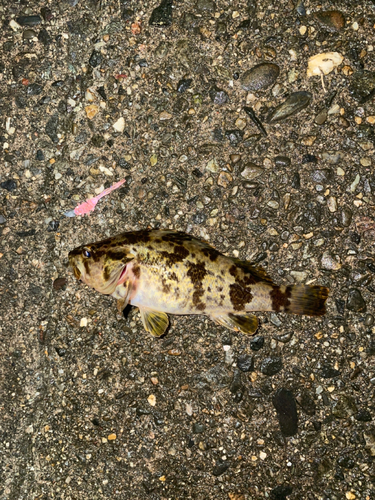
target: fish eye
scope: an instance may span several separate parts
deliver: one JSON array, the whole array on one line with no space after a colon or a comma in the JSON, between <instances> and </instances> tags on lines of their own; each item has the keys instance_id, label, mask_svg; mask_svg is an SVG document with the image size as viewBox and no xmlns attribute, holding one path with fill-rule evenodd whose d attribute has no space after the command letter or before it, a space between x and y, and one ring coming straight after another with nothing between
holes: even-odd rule
<instances>
[{"instance_id":1,"label":"fish eye","mask_svg":"<svg viewBox=\"0 0 375 500\"><path fill-rule=\"evenodd\" d=\"M85 249L83 251L83 256L86 258L90 258L91 256L91 254L89 250Z\"/></svg>"}]
</instances>

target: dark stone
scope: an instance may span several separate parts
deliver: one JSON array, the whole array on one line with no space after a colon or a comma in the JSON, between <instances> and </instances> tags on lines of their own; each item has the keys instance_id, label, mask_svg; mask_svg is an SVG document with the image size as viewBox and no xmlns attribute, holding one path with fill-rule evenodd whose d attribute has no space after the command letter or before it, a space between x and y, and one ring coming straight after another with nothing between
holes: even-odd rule
<instances>
[{"instance_id":1,"label":"dark stone","mask_svg":"<svg viewBox=\"0 0 375 500\"><path fill-rule=\"evenodd\" d=\"M292 93L285 101L278 106L269 114L268 119L269 123L275 123L286 119L298 113L309 105L312 99L312 94L309 92L303 91Z\"/></svg>"},{"instance_id":2,"label":"dark stone","mask_svg":"<svg viewBox=\"0 0 375 500\"><path fill-rule=\"evenodd\" d=\"M122 18L125 22L130 21L133 17L134 16L134 12L133 10L128 8L124 8L122 12Z\"/></svg>"},{"instance_id":3,"label":"dark stone","mask_svg":"<svg viewBox=\"0 0 375 500\"><path fill-rule=\"evenodd\" d=\"M16 21L19 25L24 26L34 26L38 25L42 22L42 18L38 15L33 15L29 16L21 16L17 18L16 17Z\"/></svg>"},{"instance_id":4,"label":"dark stone","mask_svg":"<svg viewBox=\"0 0 375 500\"><path fill-rule=\"evenodd\" d=\"M36 230L34 229L29 229L31 230L23 231L16 232L17 235L22 238L27 237L34 236L36 234Z\"/></svg>"},{"instance_id":5,"label":"dark stone","mask_svg":"<svg viewBox=\"0 0 375 500\"><path fill-rule=\"evenodd\" d=\"M317 163L318 161L317 157L315 155L309 154L304 154L302 158L302 164L311 163Z\"/></svg>"},{"instance_id":6,"label":"dark stone","mask_svg":"<svg viewBox=\"0 0 375 500\"><path fill-rule=\"evenodd\" d=\"M198 168L194 168L192 171L192 173L195 177L199 179L203 177L204 175Z\"/></svg>"},{"instance_id":7,"label":"dark stone","mask_svg":"<svg viewBox=\"0 0 375 500\"><path fill-rule=\"evenodd\" d=\"M342 299L335 299L335 302L337 311L340 315L344 315L345 311L345 301Z\"/></svg>"},{"instance_id":8,"label":"dark stone","mask_svg":"<svg viewBox=\"0 0 375 500\"><path fill-rule=\"evenodd\" d=\"M17 184L15 180L11 179L9 179L5 181L1 183L0 182L0 186L1 188L11 192L15 190L17 188Z\"/></svg>"},{"instance_id":9,"label":"dark stone","mask_svg":"<svg viewBox=\"0 0 375 500\"><path fill-rule=\"evenodd\" d=\"M203 433L204 432L206 428L205 425L197 422L195 422L192 427L192 432L195 434Z\"/></svg>"},{"instance_id":10,"label":"dark stone","mask_svg":"<svg viewBox=\"0 0 375 500\"><path fill-rule=\"evenodd\" d=\"M151 14L149 21L149 25L153 25L157 26L166 27L170 26L172 23L172 10L173 0L162 0L159 6L154 9Z\"/></svg>"},{"instance_id":11,"label":"dark stone","mask_svg":"<svg viewBox=\"0 0 375 500\"><path fill-rule=\"evenodd\" d=\"M105 101L107 101L107 97L104 86L99 86L101 87L97 87L97 89L96 89L98 93L102 98Z\"/></svg>"},{"instance_id":12,"label":"dark stone","mask_svg":"<svg viewBox=\"0 0 375 500\"><path fill-rule=\"evenodd\" d=\"M105 139L102 135L98 134L96 134L91 138L91 142L95 147L100 148L105 144Z\"/></svg>"},{"instance_id":13,"label":"dark stone","mask_svg":"<svg viewBox=\"0 0 375 500\"><path fill-rule=\"evenodd\" d=\"M367 268L373 273L375 273L375 264L372 262L370 262L366 264Z\"/></svg>"},{"instance_id":14,"label":"dark stone","mask_svg":"<svg viewBox=\"0 0 375 500\"><path fill-rule=\"evenodd\" d=\"M131 164L127 162L124 158L120 158L117 163L120 167L125 169L128 170L131 168Z\"/></svg>"},{"instance_id":15,"label":"dark stone","mask_svg":"<svg viewBox=\"0 0 375 500\"><path fill-rule=\"evenodd\" d=\"M347 456L342 456L337 459L337 462L339 466L347 469L352 469L355 465L355 461L350 457L346 455Z\"/></svg>"},{"instance_id":16,"label":"dark stone","mask_svg":"<svg viewBox=\"0 0 375 500\"><path fill-rule=\"evenodd\" d=\"M283 367L282 359L278 357L268 357L270 358L265 358L262 362L260 368L261 373L265 375L272 376L280 372Z\"/></svg>"},{"instance_id":17,"label":"dark stone","mask_svg":"<svg viewBox=\"0 0 375 500\"><path fill-rule=\"evenodd\" d=\"M272 402L276 410L279 421L281 431L284 436L292 436L296 434L298 430L298 419L296 403L293 393L285 388L282 388L277 391L272 399Z\"/></svg>"},{"instance_id":18,"label":"dark stone","mask_svg":"<svg viewBox=\"0 0 375 500\"><path fill-rule=\"evenodd\" d=\"M360 291L356 289L350 289L348 295L346 306L348 310L355 312L362 312L366 311L366 304L362 296Z\"/></svg>"},{"instance_id":19,"label":"dark stone","mask_svg":"<svg viewBox=\"0 0 375 500\"><path fill-rule=\"evenodd\" d=\"M322 378L327 378L327 379L336 377L340 375L340 371L331 367L332 366L327 365L323 365L321 369L321 373L320 374Z\"/></svg>"},{"instance_id":20,"label":"dark stone","mask_svg":"<svg viewBox=\"0 0 375 500\"><path fill-rule=\"evenodd\" d=\"M349 208L345 207L341 210L341 222L344 227L349 227L351 223L352 219L352 212Z\"/></svg>"},{"instance_id":21,"label":"dark stone","mask_svg":"<svg viewBox=\"0 0 375 500\"><path fill-rule=\"evenodd\" d=\"M367 409L361 409L363 410L359 410L355 416L354 416L357 421L364 422L368 422L372 421L372 417L370 413Z\"/></svg>"},{"instance_id":22,"label":"dark stone","mask_svg":"<svg viewBox=\"0 0 375 500\"><path fill-rule=\"evenodd\" d=\"M91 55L89 61L90 66L91 66L94 68L100 65L102 61L102 54L99 52L94 50Z\"/></svg>"},{"instance_id":23,"label":"dark stone","mask_svg":"<svg viewBox=\"0 0 375 500\"><path fill-rule=\"evenodd\" d=\"M237 357L237 366L242 372L246 372L253 371L254 364L254 360L252 355L243 354Z\"/></svg>"},{"instance_id":24,"label":"dark stone","mask_svg":"<svg viewBox=\"0 0 375 500\"><path fill-rule=\"evenodd\" d=\"M220 476L225 473L228 468L230 467L230 463L226 461L222 462L220 462L214 467L213 471L213 475L217 477Z\"/></svg>"},{"instance_id":25,"label":"dark stone","mask_svg":"<svg viewBox=\"0 0 375 500\"><path fill-rule=\"evenodd\" d=\"M231 146L237 146L243 139L244 133L242 130L236 129L232 129L234 130L229 130L225 131L225 135L230 142Z\"/></svg>"},{"instance_id":26,"label":"dark stone","mask_svg":"<svg viewBox=\"0 0 375 500\"><path fill-rule=\"evenodd\" d=\"M286 485L281 485L272 489L270 493L270 499L273 500L287 500L287 497L292 494L293 490L292 486Z\"/></svg>"},{"instance_id":27,"label":"dark stone","mask_svg":"<svg viewBox=\"0 0 375 500\"><path fill-rule=\"evenodd\" d=\"M276 167L281 168L286 168L290 166L291 164L291 160L289 157L283 156L276 156L274 160L275 162Z\"/></svg>"},{"instance_id":28,"label":"dark stone","mask_svg":"<svg viewBox=\"0 0 375 500\"><path fill-rule=\"evenodd\" d=\"M317 183L327 183L331 182L333 178L333 174L332 170L328 169L322 169L320 170L315 170L311 175L312 180Z\"/></svg>"},{"instance_id":29,"label":"dark stone","mask_svg":"<svg viewBox=\"0 0 375 500\"><path fill-rule=\"evenodd\" d=\"M191 85L192 81L192 78L188 78L190 79L182 79L178 82L177 89L178 92L181 93L185 92Z\"/></svg>"},{"instance_id":30,"label":"dark stone","mask_svg":"<svg viewBox=\"0 0 375 500\"><path fill-rule=\"evenodd\" d=\"M59 357L63 357L66 353L66 349L65 348L55 347L55 350Z\"/></svg>"},{"instance_id":31,"label":"dark stone","mask_svg":"<svg viewBox=\"0 0 375 500\"><path fill-rule=\"evenodd\" d=\"M31 96L32 95L39 95L41 94L43 90L43 86L39 84L35 83L31 83L33 84L28 85L27 90L27 95Z\"/></svg>"},{"instance_id":32,"label":"dark stone","mask_svg":"<svg viewBox=\"0 0 375 500\"><path fill-rule=\"evenodd\" d=\"M356 232L352 232L350 235L350 239L353 243L358 244L360 243L361 239L360 235ZM375 270L375 267L374 268Z\"/></svg>"},{"instance_id":33,"label":"dark stone","mask_svg":"<svg viewBox=\"0 0 375 500\"><path fill-rule=\"evenodd\" d=\"M234 369L233 374L233 378L230 387L230 391L232 394L236 394L237 393L243 389L241 378L241 373L238 369Z\"/></svg>"},{"instance_id":34,"label":"dark stone","mask_svg":"<svg viewBox=\"0 0 375 500\"><path fill-rule=\"evenodd\" d=\"M292 179L291 185L293 189L299 190L301 186L300 179L300 174L297 172L295 172Z\"/></svg>"},{"instance_id":35,"label":"dark stone","mask_svg":"<svg viewBox=\"0 0 375 500\"><path fill-rule=\"evenodd\" d=\"M65 289L67 282L67 278L58 278L54 280L53 285L53 289L56 290Z\"/></svg>"},{"instance_id":36,"label":"dark stone","mask_svg":"<svg viewBox=\"0 0 375 500\"><path fill-rule=\"evenodd\" d=\"M45 28L42 28L39 33L38 35L38 39L43 45L48 46L52 41L52 39L48 32Z\"/></svg>"},{"instance_id":37,"label":"dark stone","mask_svg":"<svg viewBox=\"0 0 375 500\"><path fill-rule=\"evenodd\" d=\"M56 221L50 221L47 228L47 231L52 232L54 232L58 230L60 222L55 220Z\"/></svg>"},{"instance_id":38,"label":"dark stone","mask_svg":"<svg viewBox=\"0 0 375 500\"><path fill-rule=\"evenodd\" d=\"M57 129L59 122L59 118L57 113L50 118L46 124L45 129L46 134L49 136L53 143L58 143L59 139L57 135Z\"/></svg>"},{"instance_id":39,"label":"dark stone","mask_svg":"<svg viewBox=\"0 0 375 500\"><path fill-rule=\"evenodd\" d=\"M256 351L258 351L263 348L264 344L265 341L264 336L258 336L260 335L253 337L250 341L250 346L251 350Z\"/></svg>"},{"instance_id":40,"label":"dark stone","mask_svg":"<svg viewBox=\"0 0 375 500\"><path fill-rule=\"evenodd\" d=\"M196 212L192 217L192 219L193 223L198 224L203 224L205 221L207 217L205 213L201 212Z\"/></svg>"},{"instance_id":41,"label":"dark stone","mask_svg":"<svg viewBox=\"0 0 375 500\"><path fill-rule=\"evenodd\" d=\"M46 7L42 7L40 13L41 11L42 18L43 16L44 21L48 21L47 22L51 20L53 16L51 9L50 9Z\"/></svg>"},{"instance_id":42,"label":"dark stone","mask_svg":"<svg viewBox=\"0 0 375 500\"><path fill-rule=\"evenodd\" d=\"M209 91L209 95L211 99L214 104L222 105L228 102L229 101L229 97L227 93L223 90L215 86L213 86Z\"/></svg>"}]
</instances>

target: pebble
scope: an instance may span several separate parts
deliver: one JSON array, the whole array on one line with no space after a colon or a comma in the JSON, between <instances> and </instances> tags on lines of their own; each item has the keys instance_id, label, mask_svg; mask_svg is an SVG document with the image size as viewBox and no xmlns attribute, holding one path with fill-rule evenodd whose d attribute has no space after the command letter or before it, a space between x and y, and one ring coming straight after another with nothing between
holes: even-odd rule
<instances>
[{"instance_id":1,"label":"pebble","mask_svg":"<svg viewBox=\"0 0 375 500\"><path fill-rule=\"evenodd\" d=\"M2 215L0 213L0 224L4 224L6 222L6 218Z\"/></svg>"},{"instance_id":2,"label":"pebble","mask_svg":"<svg viewBox=\"0 0 375 500\"><path fill-rule=\"evenodd\" d=\"M347 309L354 312L362 312L366 311L366 304L359 290L354 288L349 290L346 305Z\"/></svg>"},{"instance_id":3,"label":"pebble","mask_svg":"<svg viewBox=\"0 0 375 500\"><path fill-rule=\"evenodd\" d=\"M225 188L227 188L232 181L233 179L233 177L227 172L221 171L218 177L217 184L222 187Z\"/></svg>"},{"instance_id":4,"label":"pebble","mask_svg":"<svg viewBox=\"0 0 375 500\"><path fill-rule=\"evenodd\" d=\"M331 213L335 213L337 210L337 202L335 197L331 196L330 196L327 201L327 206L329 210Z\"/></svg>"},{"instance_id":5,"label":"pebble","mask_svg":"<svg viewBox=\"0 0 375 500\"><path fill-rule=\"evenodd\" d=\"M223 90L215 86L213 86L209 91L209 95L211 99L214 104L222 105L228 102L229 101L229 97L227 93Z\"/></svg>"},{"instance_id":6,"label":"pebble","mask_svg":"<svg viewBox=\"0 0 375 500\"><path fill-rule=\"evenodd\" d=\"M237 367L243 372L248 372L253 371L254 365L254 361L253 356L245 354L243 354L237 357Z\"/></svg>"},{"instance_id":7,"label":"pebble","mask_svg":"<svg viewBox=\"0 0 375 500\"><path fill-rule=\"evenodd\" d=\"M270 358L265 358L262 362L260 368L261 373L265 375L272 376L276 374L282 370L283 366L282 359L279 357L268 357Z\"/></svg>"},{"instance_id":8,"label":"pebble","mask_svg":"<svg viewBox=\"0 0 375 500\"><path fill-rule=\"evenodd\" d=\"M279 485L271 490L270 495L270 499L273 500L287 500L287 497L292 494L293 490L292 486L288 485ZM282 446L286 446L284 442Z\"/></svg>"},{"instance_id":9,"label":"pebble","mask_svg":"<svg viewBox=\"0 0 375 500\"><path fill-rule=\"evenodd\" d=\"M147 399L149 404L154 407L156 404L156 399L155 395L151 394L152 395L149 395Z\"/></svg>"},{"instance_id":10,"label":"pebble","mask_svg":"<svg viewBox=\"0 0 375 500\"><path fill-rule=\"evenodd\" d=\"M344 395L340 395L337 400L333 403L332 408L332 414L337 418L348 418L352 416L357 413L357 408L353 398L349 396Z\"/></svg>"},{"instance_id":11,"label":"pebble","mask_svg":"<svg viewBox=\"0 0 375 500\"><path fill-rule=\"evenodd\" d=\"M249 163L245 165L245 166L241 172L241 176L245 178L246 180L250 181L258 177L264 173L264 169L260 167L253 163L249 162Z\"/></svg>"},{"instance_id":12,"label":"pebble","mask_svg":"<svg viewBox=\"0 0 375 500\"><path fill-rule=\"evenodd\" d=\"M320 373L321 377L324 378L328 379L336 377L340 375L340 371L328 365L323 365Z\"/></svg>"},{"instance_id":13,"label":"pebble","mask_svg":"<svg viewBox=\"0 0 375 500\"><path fill-rule=\"evenodd\" d=\"M193 423L192 430L193 434L197 434L202 433L204 432L206 428L205 425L198 422L194 422L196 423Z\"/></svg>"},{"instance_id":14,"label":"pebble","mask_svg":"<svg viewBox=\"0 0 375 500\"><path fill-rule=\"evenodd\" d=\"M263 348L265 340L264 336L257 335L250 340L250 346L251 350L256 351L258 351Z\"/></svg>"},{"instance_id":15,"label":"pebble","mask_svg":"<svg viewBox=\"0 0 375 500\"><path fill-rule=\"evenodd\" d=\"M330 252L326 251L323 254L321 261L321 265L322 269L328 270L331 271L335 271L341 269L342 265L341 264Z\"/></svg>"},{"instance_id":16,"label":"pebble","mask_svg":"<svg viewBox=\"0 0 375 500\"><path fill-rule=\"evenodd\" d=\"M370 412L366 409L363 409L358 411L354 418L358 421L365 422L367 422L372 421L372 417Z\"/></svg>"},{"instance_id":17,"label":"pebble","mask_svg":"<svg viewBox=\"0 0 375 500\"><path fill-rule=\"evenodd\" d=\"M85 107L85 111L87 116L90 120L95 117L99 110L99 107L96 105L93 104Z\"/></svg>"},{"instance_id":18,"label":"pebble","mask_svg":"<svg viewBox=\"0 0 375 500\"><path fill-rule=\"evenodd\" d=\"M374 323L374 316L371 314L367 314L364 322L365 326L372 326ZM0 218L1 219L1 215ZM1 220L0 221L1 224Z\"/></svg>"},{"instance_id":19,"label":"pebble","mask_svg":"<svg viewBox=\"0 0 375 500\"><path fill-rule=\"evenodd\" d=\"M325 27L329 31L338 31L342 30L345 26L345 18L343 14L339 11L335 10L329 11L322 11L315 13L315 17L321 26Z\"/></svg>"},{"instance_id":20,"label":"pebble","mask_svg":"<svg viewBox=\"0 0 375 500\"><path fill-rule=\"evenodd\" d=\"M355 99L361 104L365 103L373 97L375 89L375 72L364 70L365 71L360 71L353 74L350 80L349 86L349 90Z\"/></svg>"},{"instance_id":21,"label":"pebble","mask_svg":"<svg viewBox=\"0 0 375 500\"><path fill-rule=\"evenodd\" d=\"M298 430L298 417L296 403L294 396L292 392L284 388L280 388L275 394L272 399L272 402L276 410L279 422L281 432L285 436L292 436L296 434Z\"/></svg>"},{"instance_id":22,"label":"pebble","mask_svg":"<svg viewBox=\"0 0 375 500\"><path fill-rule=\"evenodd\" d=\"M227 130L225 131L225 135L229 141L232 147L233 146L237 146L243 139L244 133L242 130L236 129L232 129L234 130Z\"/></svg>"},{"instance_id":23,"label":"pebble","mask_svg":"<svg viewBox=\"0 0 375 500\"><path fill-rule=\"evenodd\" d=\"M159 119L162 121L169 120L173 118L173 115L170 113L166 111L162 111L159 116Z\"/></svg>"},{"instance_id":24,"label":"pebble","mask_svg":"<svg viewBox=\"0 0 375 500\"><path fill-rule=\"evenodd\" d=\"M191 85L192 81L193 81L192 78L188 78L190 79L182 79L178 82L177 89L178 92L181 93L185 92Z\"/></svg>"},{"instance_id":25,"label":"pebble","mask_svg":"<svg viewBox=\"0 0 375 500\"><path fill-rule=\"evenodd\" d=\"M101 53L97 51L94 50L91 55L89 59L89 63L91 67L96 68L94 67L100 66L101 63L103 58Z\"/></svg>"},{"instance_id":26,"label":"pebble","mask_svg":"<svg viewBox=\"0 0 375 500\"><path fill-rule=\"evenodd\" d=\"M281 168L288 168L291 164L291 160L289 157L283 156L276 156L274 160L275 164L276 167Z\"/></svg>"},{"instance_id":27,"label":"pebble","mask_svg":"<svg viewBox=\"0 0 375 500\"><path fill-rule=\"evenodd\" d=\"M305 108L310 104L313 95L309 92L303 91L299 91L291 94L285 101L275 108L273 112L269 115L268 120L269 123L275 123L296 114Z\"/></svg>"},{"instance_id":28,"label":"pebble","mask_svg":"<svg viewBox=\"0 0 375 500\"><path fill-rule=\"evenodd\" d=\"M275 83L280 71L279 67L273 63L261 63L246 71L240 78L241 86L244 90L251 91L263 90L268 88Z\"/></svg>"},{"instance_id":29,"label":"pebble","mask_svg":"<svg viewBox=\"0 0 375 500\"><path fill-rule=\"evenodd\" d=\"M10 192L12 192L17 188L17 184L15 180L11 179L9 179L5 181L0 183L0 187Z\"/></svg>"},{"instance_id":30,"label":"pebble","mask_svg":"<svg viewBox=\"0 0 375 500\"><path fill-rule=\"evenodd\" d=\"M230 463L226 461L222 461L224 462L220 462L214 467L213 471L213 475L217 477L220 476L225 473L228 468L230 467Z\"/></svg>"},{"instance_id":31,"label":"pebble","mask_svg":"<svg viewBox=\"0 0 375 500\"><path fill-rule=\"evenodd\" d=\"M34 26L38 25L42 22L42 18L38 15L32 15L30 16L21 16L17 18L16 17L16 22L21 26Z\"/></svg>"},{"instance_id":32,"label":"pebble","mask_svg":"<svg viewBox=\"0 0 375 500\"><path fill-rule=\"evenodd\" d=\"M303 390L300 397L299 402L300 405L303 410L307 415L311 416L315 415L316 411L316 405L313 397L308 391L304 390Z\"/></svg>"},{"instance_id":33,"label":"pebble","mask_svg":"<svg viewBox=\"0 0 375 500\"><path fill-rule=\"evenodd\" d=\"M121 117L112 125L115 130L121 133L124 131L125 125L125 121L124 117Z\"/></svg>"},{"instance_id":34,"label":"pebble","mask_svg":"<svg viewBox=\"0 0 375 500\"><path fill-rule=\"evenodd\" d=\"M159 6L154 9L151 14L149 21L149 25L154 25L162 27L167 27L171 25L173 20L172 16L173 10L172 12L173 0L162 0Z\"/></svg>"},{"instance_id":35,"label":"pebble","mask_svg":"<svg viewBox=\"0 0 375 500\"><path fill-rule=\"evenodd\" d=\"M349 227L351 223L352 219L352 212L348 207L347 209L346 207L341 210L341 221L343 226L345 227Z\"/></svg>"}]
</instances>

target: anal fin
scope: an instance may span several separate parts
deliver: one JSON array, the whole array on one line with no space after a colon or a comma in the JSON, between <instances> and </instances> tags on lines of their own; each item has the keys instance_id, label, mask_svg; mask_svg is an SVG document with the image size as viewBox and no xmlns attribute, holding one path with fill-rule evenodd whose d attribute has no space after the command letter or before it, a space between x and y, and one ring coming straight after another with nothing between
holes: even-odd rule
<instances>
[{"instance_id":1,"label":"anal fin","mask_svg":"<svg viewBox=\"0 0 375 500\"><path fill-rule=\"evenodd\" d=\"M256 331L258 327L258 320L256 316L252 314L247 313L243 314L236 314L231 313L225 314L211 315L211 319L218 324L222 325L229 329L236 331L240 331L245 334L249 335L253 335Z\"/></svg>"},{"instance_id":2,"label":"anal fin","mask_svg":"<svg viewBox=\"0 0 375 500\"><path fill-rule=\"evenodd\" d=\"M169 324L169 320L167 314L162 312L147 309L139 308L143 324L146 331L150 333L155 337L159 337L164 334Z\"/></svg>"}]
</instances>

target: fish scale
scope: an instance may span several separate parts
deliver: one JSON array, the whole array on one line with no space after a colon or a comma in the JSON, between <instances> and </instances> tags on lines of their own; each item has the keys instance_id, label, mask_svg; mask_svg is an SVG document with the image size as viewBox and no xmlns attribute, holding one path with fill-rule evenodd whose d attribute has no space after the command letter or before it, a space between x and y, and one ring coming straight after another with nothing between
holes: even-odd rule
<instances>
[{"instance_id":1,"label":"fish scale","mask_svg":"<svg viewBox=\"0 0 375 500\"><path fill-rule=\"evenodd\" d=\"M184 315L193 314L204 314L216 322L230 329L252 335L258 327L257 318L251 313L257 311L270 311L319 316L325 314L325 302L328 296L328 289L321 286L293 285L288 286L276 285L261 267L249 262L225 256L208 244L185 233L169 230L142 230L120 234L105 240L80 246L69 253L69 261L76 277L99 292L110 295L117 299L117 307L120 312L129 304L139 308L145 329L155 336L163 335L168 325L168 314Z\"/></svg>"}]
</instances>

